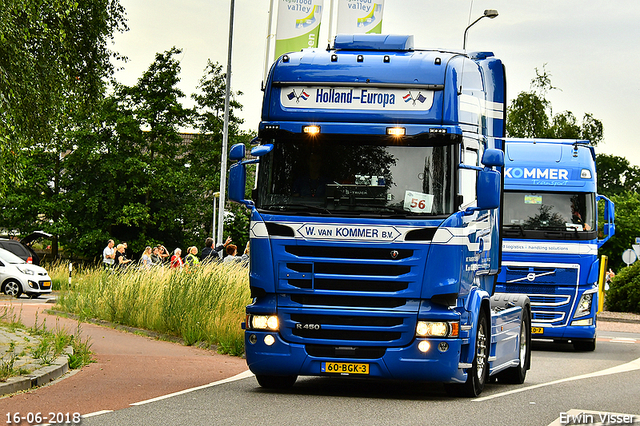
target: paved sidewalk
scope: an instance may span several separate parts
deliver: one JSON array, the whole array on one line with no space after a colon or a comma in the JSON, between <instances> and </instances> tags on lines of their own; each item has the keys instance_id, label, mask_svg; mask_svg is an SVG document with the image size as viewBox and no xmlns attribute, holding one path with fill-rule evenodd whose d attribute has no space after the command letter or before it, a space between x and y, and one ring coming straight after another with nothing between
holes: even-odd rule
<instances>
[{"instance_id":1,"label":"paved sidewalk","mask_svg":"<svg viewBox=\"0 0 640 426\"><path fill-rule=\"evenodd\" d=\"M43 386L24 392L0 397L0 412L65 412L86 414L104 410L115 410L127 407L133 403L212 383L247 371L246 362L243 358L217 354L212 351L159 340L94 324L82 323L82 338L90 338L96 362L67 374L51 386ZM28 327L32 326L37 312L39 324L46 319L49 328L57 323L74 334L78 326L78 321L47 314L43 311L53 306L24 300L20 306L22 322ZM0 309L10 301L0 299Z\"/></svg>"}]
</instances>

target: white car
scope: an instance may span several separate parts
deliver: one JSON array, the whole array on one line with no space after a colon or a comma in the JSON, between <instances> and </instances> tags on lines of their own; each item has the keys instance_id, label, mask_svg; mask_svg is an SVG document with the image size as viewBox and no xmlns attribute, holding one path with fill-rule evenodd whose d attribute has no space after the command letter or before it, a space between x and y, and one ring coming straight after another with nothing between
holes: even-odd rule
<instances>
[{"instance_id":1,"label":"white car","mask_svg":"<svg viewBox=\"0 0 640 426\"><path fill-rule=\"evenodd\" d=\"M0 288L3 293L7 295L18 297L23 293L27 294L30 298L36 298L43 294L47 294L52 292L52 281L47 271L42 267L35 265L26 263L23 259L4 249L0 249Z\"/></svg>"}]
</instances>

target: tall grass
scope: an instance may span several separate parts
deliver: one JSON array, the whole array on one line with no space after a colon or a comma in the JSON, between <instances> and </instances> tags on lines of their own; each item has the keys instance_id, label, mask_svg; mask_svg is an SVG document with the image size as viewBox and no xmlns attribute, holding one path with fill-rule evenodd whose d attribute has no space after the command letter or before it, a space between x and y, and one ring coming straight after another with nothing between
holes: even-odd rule
<instances>
[{"instance_id":1,"label":"tall grass","mask_svg":"<svg viewBox=\"0 0 640 426\"><path fill-rule=\"evenodd\" d=\"M149 270L132 270L114 273L97 268L90 268L73 277L71 285L61 282L61 291L57 302L59 308L85 318L94 318L180 337L188 346L200 342L217 346L219 352L240 356L244 351L244 340L240 324L244 316L245 307L250 301L247 269L237 265L199 265L188 270L172 270L162 267Z\"/></svg>"}]
</instances>

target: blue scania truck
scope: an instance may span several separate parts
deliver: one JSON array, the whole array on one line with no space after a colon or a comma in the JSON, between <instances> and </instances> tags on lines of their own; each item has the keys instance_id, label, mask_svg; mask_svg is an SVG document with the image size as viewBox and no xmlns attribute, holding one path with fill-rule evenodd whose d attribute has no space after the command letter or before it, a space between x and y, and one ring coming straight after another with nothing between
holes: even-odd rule
<instances>
[{"instance_id":1,"label":"blue scania truck","mask_svg":"<svg viewBox=\"0 0 640 426\"><path fill-rule=\"evenodd\" d=\"M615 232L613 203L605 197L597 194L596 151L586 140L505 139L505 149L502 270L498 280L497 291L509 293L524 293L529 296L532 308L532 338L550 339L561 342L571 341L575 349L581 351L594 351L596 346L596 317L601 269L597 251Z\"/></svg>"},{"instance_id":2,"label":"blue scania truck","mask_svg":"<svg viewBox=\"0 0 640 426\"><path fill-rule=\"evenodd\" d=\"M247 158L244 144L233 145L230 154L229 198L251 209L250 285L253 302L246 308L245 339L247 364L263 388L291 387L299 376L350 376L445 383L448 392L464 395L478 395L491 375L508 382L523 383L530 361L530 307L526 295L493 295L500 264L501 168L505 162L501 139L504 132L505 75L503 63L488 52L473 53L414 49L412 36L372 35L339 35L330 49L306 49L281 56L271 67L264 89L262 116L256 145ZM255 188L249 198L245 193L247 165L258 162Z\"/></svg>"}]
</instances>

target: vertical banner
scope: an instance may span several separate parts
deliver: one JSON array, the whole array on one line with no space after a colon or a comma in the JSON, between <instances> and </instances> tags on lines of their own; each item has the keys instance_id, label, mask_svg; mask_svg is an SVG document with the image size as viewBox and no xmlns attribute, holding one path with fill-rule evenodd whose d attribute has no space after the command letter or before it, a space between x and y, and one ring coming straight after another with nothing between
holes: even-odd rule
<instances>
[{"instance_id":1,"label":"vertical banner","mask_svg":"<svg viewBox=\"0 0 640 426\"><path fill-rule=\"evenodd\" d=\"M337 23L337 34L355 34L370 33L381 34L384 0L339 0Z\"/></svg>"},{"instance_id":2,"label":"vertical banner","mask_svg":"<svg viewBox=\"0 0 640 426\"><path fill-rule=\"evenodd\" d=\"M296 51L306 48L318 46L319 33L323 7L323 0L279 0L275 50L275 59L285 53Z\"/></svg>"}]
</instances>

